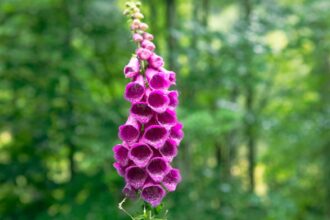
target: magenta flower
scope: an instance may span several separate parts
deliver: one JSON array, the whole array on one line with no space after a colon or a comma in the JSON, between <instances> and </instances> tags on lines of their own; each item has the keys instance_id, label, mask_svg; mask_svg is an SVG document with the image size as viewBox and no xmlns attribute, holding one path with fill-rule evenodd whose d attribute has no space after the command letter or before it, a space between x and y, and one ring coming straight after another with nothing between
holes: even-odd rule
<instances>
[{"instance_id":1,"label":"magenta flower","mask_svg":"<svg viewBox=\"0 0 330 220\"><path fill-rule=\"evenodd\" d=\"M129 16L133 18L131 25L133 34L132 36L133 40L138 46L136 53L125 67L124 70L125 77L132 81L127 83L124 93L124 98L131 103L128 119L123 125L119 126L118 136L121 140L123 144L118 144L113 147L114 157L116 161L113 165L119 175L124 177L126 184L122 191L125 196L134 199L138 196L153 206L158 206L166 195L166 191L170 192L174 191L181 180L181 175L178 169L172 168L171 163L178 153L178 147L184 136L183 129L183 125L177 120L176 108L179 102L178 100L179 94L177 90L170 90L170 87L176 85L176 76L175 72L164 69L164 59L155 53L156 45L152 42L155 36L146 32L148 25L140 21L144 16L138 11Z\"/></svg>"}]
</instances>

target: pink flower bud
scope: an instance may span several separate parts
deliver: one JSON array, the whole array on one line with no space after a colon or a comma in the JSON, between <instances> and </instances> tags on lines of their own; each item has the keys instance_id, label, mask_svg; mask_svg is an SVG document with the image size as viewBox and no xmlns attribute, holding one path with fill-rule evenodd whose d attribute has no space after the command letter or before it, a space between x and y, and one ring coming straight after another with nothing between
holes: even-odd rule
<instances>
[{"instance_id":1,"label":"pink flower bud","mask_svg":"<svg viewBox=\"0 0 330 220\"><path fill-rule=\"evenodd\" d=\"M144 39L143 38L140 34L136 33L133 35L133 38L134 42L140 42Z\"/></svg>"},{"instance_id":2,"label":"pink flower bud","mask_svg":"<svg viewBox=\"0 0 330 220\"><path fill-rule=\"evenodd\" d=\"M141 44L142 47L151 51L155 50L155 46L151 41L147 40L143 40Z\"/></svg>"},{"instance_id":3,"label":"pink flower bud","mask_svg":"<svg viewBox=\"0 0 330 220\"><path fill-rule=\"evenodd\" d=\"M154 38L155 37L151 34L146 32L143 34L143 38L146 40L152 41Z\"/></svg>"},{"instance_id":4,"label":"pink flower bud","mask_svg":"<svg viewBox=\"0 0 330 220\"><path fill-rule=\"evenodd\" d=\"M144 31L148 29L150 27L145 23L140 23L139 28Z\"/></svg>"},{"instance_id":5,"label":"pink flower bud","mask_svg":"<svg viewBox=\"0 0 330 220\"><path fill-rule=\"evenodd\" d=\"M150 58L152 54L153 53L149 50L144 48L138 48L136 52L139 58L143 60L146 60Z\"/></svg>"}]
</instances>

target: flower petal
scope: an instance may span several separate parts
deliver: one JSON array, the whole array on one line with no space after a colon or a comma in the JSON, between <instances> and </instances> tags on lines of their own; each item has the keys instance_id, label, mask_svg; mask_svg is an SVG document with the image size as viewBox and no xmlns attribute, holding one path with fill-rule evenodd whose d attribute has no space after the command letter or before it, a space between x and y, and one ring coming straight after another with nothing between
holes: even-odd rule
<instances>
[{"instance_id":1,"label":"flower petal","mask_svg":"<svg viewBox=\"0 0 330 220\"><path fill-rule=\"evenodd\" d=\"M151 159L146 169L149 175L155 182L159 182L163 180L163 179L170 170L171 168L168 163L164 158L160 157L156 157L152 159Z\"/></svg>"},{"instance_id":2,"label":"flower petal","mask_svg":"<svg viewBox=\"0 0 330 220\"><path fill-rule=\"evenodd\" d=\"M175 142L176 140L177 145L179 145L184 136L184 133L182 129L183 129L183 125L180 123L178 123L170 129L170 136Z\"/></svg>"},{"instance_id":3,"label":"flower petal","mask_svg":"<svg viewBox=\"0 0 330 220\"><path fill-rule=\"evenodd\" d=\"M164 178L162 183L166 188L167 190L171 192L176 190L177 185L181 182L182 177L181 176L180 170L176 169L172 169Z\"/></svg>"},{"instance_id":4,"label":"flower petal","mask_svg":"<svg viewBox=\"0 0 330 220\"><path fill-rule=\"evenodd\" d=\"M126 184L122 191L122 192L125 196L134 200L135 199L137 199L137 190L134 189L131 185L127 184Z\"/></svg>"},{"instance_id":5,"label":"flower petal","mask_svg":"<svg viewBox=\"0 0 330 220\"><path fill-rule=\"evenodd\" d=\"M142 199L149 203L154 207L158 206L162 201L166 194L165 190L158 184L154 184L154 185L149 184L145 186L144 186L141 193L141 197L144 198Z\"/></svg>"},{"instance_id":6,"label":"flower petal","mask_svg":"<svg viewBox=\"0 0 330 220\"><path fill-rule=\"evenodd\" d=\"M161 90L153 90L155 91L151 91L149 95L148 94L147 102L150 107L151 108L155 111L159 113L165 112L168 107L170 101L168 96Z\"/></svg>"},{"instance_id":7,"label":"flower petal","mask_svg":"<svg viewBox=\"0 0 330 220\"><path fill-rule=\"evenodd\" d=\"M129 160L128 159L128 149L124 146L122 144L118 144L113 147L114 156L115 160L123 166L126 166L127 165Z\"/></svg>"},{"instance_id":8,"label":"flower petal","mask_svg":"<svg viewBox=\"0 0 330 220\"><path fill-rule=\"evenodd\" d=\"M131 115L138 121L143 124L145 124L149 122L153 115L153 111L151 109L147 104L148 103L142 102L135 102L137 103L133 103L131 108L130 111Z\"/></svg>"},{"instance_id":9,"label":"flower petal","mask_svg":"<svg viewBox=\"0 0 330 220\"><path fill-rule=\"evenodd\" d=\"M163 72L159 72L155 74L150 78L149 83L150 88L155 89L153 90L162 89L168 89L170 86L171 85L169 80L165 73L161 73Z\"/></svg>"},{"instance_id":10,"label":"flower petal","mask_svg":"<svg viewBox=\"0 0 330 220\"><path fill-rule=\"evenodd\" d=\"M136 189L140 189L144 185L145 181L146 180L148 176L145 170L136 166L130 166L132 167L128 167L126 170L125 178L126 182Z\"/></svg>"},{"instance_id":11,"label":"flower petal","mask_svg":"<svg viewBox=\"0 0 330 220\"><path fill-rule=\"evenodd\" d=\"M163 127L169 128L173 126L177 123L177 119L175 111L168 109L165 112L157 114L156 117L157 120L159 124L165 126Z\"/></svg>"},{"instance_id":12,"label":"flower petal","mask_svg":"<svg viewBox=\"0 0 330 220\"><path fill-rule=\"evenodd\" d=\"M139 61L136 56L135 56L131 58L129 62L125 67L124 69L124 73L126 78L132 78L138 74L139 72L140 66Z\"/></svg>"},{"instance_id":13,"label":"flower petal","mask_svg":"<svg viewBox=\"0 0 330 220\"><path fill-rule=\"evenodd\" d=\"M139 137L140 133L140 127L136 120L134 118L130 117L129 118L125 124L120 126L118 135L121 140L127 143L132 143L137 141Z\"/></svg>"},{"instance_id":14,"label":"flower petal","mask_svg":"<svg viewBox=\"0 0 330 220\"><path fill-rule=\"evenodd\" d=\"M142 139L145 143L149 144L158 149L159 148L163 145L167 138L169 134L167 130L163 127L159 125L152 125L148 127L147 127L145 131L144 135Z\"/></svg>"},{"instance_id":15,"label":"flower petal","mask_svg":"<svg viewBox=\"0 0 330 220\"><path fill-rule=\"evenodd\" d=\"M170 139L168 139L165 143L159 150L163 157L169 161L170 163L173 159L177 154L177 145L175 141Z\"/></svg>"},{"instance_id":16,"label":"flower petal","mask_svg":"<svg viewBox=\"0 0 330 220\"><path fill-rule=\"evenodd\" d=\"M144 167L146 166L153 155L153 152L148 145L142 143L138 143L133 145L132 145L128 155L131 160L139 167Z\"/></svg>"}]
</instances>

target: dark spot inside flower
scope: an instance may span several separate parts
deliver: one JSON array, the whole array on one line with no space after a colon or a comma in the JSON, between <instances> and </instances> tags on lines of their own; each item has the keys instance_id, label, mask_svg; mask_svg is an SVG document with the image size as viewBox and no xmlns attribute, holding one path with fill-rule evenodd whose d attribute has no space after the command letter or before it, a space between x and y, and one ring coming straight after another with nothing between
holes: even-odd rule
<instances>
[{"instance_id":1,"label":"dark spot inside flower","mask_svg":"<svg viewBox=\"0 0 330 220\"><path fill-rule=\"evenodd\" d=\"M166 96L165 98L164 94L155 92L156 93L151 93L149 96L148 101L151 106L155 107L159 107L163 106L166 102Z\"/></svg>"},{"instance_id":2,"label":"dark spot inside flower","mask_svg":"<svg viewBox=\"0 0 330 220\"><path fill-rule=\"evenodd\" d=\"M147 129L145 134L145 138L151 141L157 141L165 137L167 131L166 130L166 129L160 126L153 126L148 129Z\"/></svg>"},{"instance_id":3,"label":"dark spot inside flower","mask_svg":"<svg viewBox=\"0 0 330 220\"><path fill-rule=\"evenodd\" d=\"M138 115L147 116L152 114L152 111L149 106L145 103L137 103L132 106L131 112L134 114Z\"/></svg>"},{"instance_id":4,"label":"dark spot inside flower","mask_svg":"<svg viewBox=\"0 0 330 220\"><path fill-rule=\"evenodd\" d=\"M161 158L157 158L155 159L154 159L149 163L148 168L147 168L150 173L156 174L165 172L168 166L166 162Z\"/></svg>"},{"instance_id":5,"label":"dark spot inside flower","mask_svg":"<svg viewBox=\"0 0 330 220\"><path fill-rule=\"evenodd\" d=\"M139 134L139 132L134 126L130 125L125 125L121 126L120 132L120 136L123 141L131 141L135 139L136 139Z\"/></svg>"}]
</instances>

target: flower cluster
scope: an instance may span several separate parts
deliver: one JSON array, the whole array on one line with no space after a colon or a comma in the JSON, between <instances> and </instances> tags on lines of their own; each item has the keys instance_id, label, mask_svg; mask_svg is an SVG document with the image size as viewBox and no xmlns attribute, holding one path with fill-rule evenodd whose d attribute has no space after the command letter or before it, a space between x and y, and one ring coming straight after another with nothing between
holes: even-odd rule
<instances>
[{"instance_id":1,"label":"flower cluster","mask_svg":"<svg viewBox=\"0 0 330 220\"><path fill-rule=\"evenodd\" d=\"M164 63L163 58L155 53L155 45L153 42L153 35L147 32L148 25L142 22L143 14L139 11L140 3L127 3L127 9L124 13L132 19L131 28L133 35L133 41L137 43L138 47L135 54L124 68L124 76L132 80L126 86L124 98L131 103L130 113L125 124L120 125L118 135L123 142L113 147L115 161L114 166L119 174L125 178L126 185L122 191L127 197L134 198L140 195L143 200L149 203L153 206L159 205L166 194L166 190L171 192L175 190L177 185L181 180L181 175L179 170L169 165L177 154L178 147L183 137L183 126L177 119L176 112L176 108L178 104L178 91L168 89L176 83L176 75L173 71L169 71L164 68Z\"/></svg>"}]
</instances>

